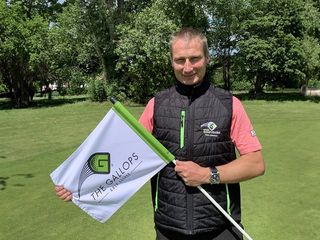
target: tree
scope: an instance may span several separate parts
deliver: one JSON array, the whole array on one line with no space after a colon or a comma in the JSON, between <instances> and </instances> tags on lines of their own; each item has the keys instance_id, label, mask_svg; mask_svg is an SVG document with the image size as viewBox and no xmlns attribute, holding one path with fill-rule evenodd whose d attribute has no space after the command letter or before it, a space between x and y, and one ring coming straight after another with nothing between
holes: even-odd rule
<instances>
[{"instance_id":1,"label":"tree","mask_svg":"<svg viewBox=\"0 0 320 240\"><path fill-rule=\"evenodd\" d=\"M209 20L210 26L208 33L208 38L211 43L210 45L215 62L217 67L222 67L224 84L224 88L230 90L231 88L231 75L232 57L238 50L236 47L238 42L242 36L240 24L243 20L247 1L243 0L216 0L213 5L211 1L206 1L204 2L210 21Z\"/></svg>"},{"instance_id":2,"label":"tree","mask_svg":"<svg viewBox=\"0 0 320 240\"><path fill-rule=\"evenodd\" d=\"M303 18L303 23L305 31L304 33L304 37L301 43L303 51L303 55L305 63L304 70L306 77L302 83L303 84L308 85L310 80L315 80L320 79L320 37L320 1L306 1L304 5L304 10L302 18Z\"/></svg>"},{"instance_id":3,"label":"tree","mask_svg":"<svg viewBox=\"0 0 320 240\"><path fill-rule=\"evenodd\" d=\"M83 93L84 87L87 83L87 79L93 74L93 75L100 71L100 62L95 49L95 45L92 41L91 36L86 28L83 28L83 11L79 4L70 4L68 1L63 12L57 16L57 22L52 25L49 32L49 43L52 47L48 49L47 54L51 58L48 77L42 85L47 86L51 83L56 83L60 94L70 93L75 94Z\"/></svg>"},{"instance_id":4,"label":"tree","mask_svg":"<svg viewBox=\"0 0 320 240\"><path fill-rule=\"evenodd\" d=\"M144 1L104 0L94 0L84 1L78 0L74 3L79 5L82 11L81 16L81 29L77 29L84 34L90 36L90 37L100 61L100 65L102 69L102 79L107 82L112 82L112 79L116 78L116 67L117 57L115 53L117 38L115 31L116 27L128 19L128 15L132 10L136 13L141 10L145 6L147 6L150 1Z\"/></svg>"},{"instance_id":5,"label":"tree","mask_svg":"<svg viewBox=\"0 0 320 240\"><path fill-rule=\"evenodd\" d=\"M243 38L238 44L239 52L237 55L237 70L252 80L255 92L261 92L264 86L267 84L273 87L297 87L299 83L306 76L302 70L305 63L303 60L303 50L301 46L301 41L303 37L303 26L302 17L303 7L300 1L296 0L291 1L279 0L269 0L259 1L253 0L249 9L250 13L249 18L242 23Z\"/></svg>"},{"instance_id":6,"label":"tree","mask_svg":"<svg viewBox=\"0 0 320 240\"><path fill-rule=\"evenodd\" d=\"M165 0L154 0L151 4L138 14L130 15L130 21L121 24L117 29L119 40L117 44L116 52L119 57L119 61L117 65L118 71L123 74L122 85L126 87L129 97L139 102L144 102L158 91L172 84L174 78L169 56L169 39L172 33L178 30L178 28L191 26L205 32L209 29L208 18L203 3L199 0L194 1L188 0L171 1Z\"/></svg>"},{"instance_id":7,"label":"tree","mask_svg":"<svg viewBox=\"0 0 320 240\"><path fill-rule=\"evenodd\" d=\"M319 76L320 68L320 46L319 41L315 38L308 36L307 36L303 39L302 43L303 55L305 61L304 70L305 74L305 78L302 82L302 84L308 85L309 81L312 80L319 80L320 74Z\"/></svg>"},{"instance_id":8,"label":"tree","mask_svg":"<svg viewBox=\"0 0 320 240\"><path fill-rule=\"evenodd\" d=\"M163 10L163 6L161 2L157 2L150 7L146 7L143 11L132 17L131 23L119 25L117 32L119 39L116 52L119 57L117 68L119 72L123 74L122 85L126 86L129 97L134 100L140 102L144 102L158 90L167 86L171 83L173 78L169 60L168 47L169 36L177 29L177 25L167 17Z\"/></svg>"},{"instance_id":9,"label":"tree","mask_svg":"<svg viewBox=\"0 0 320 240\"><path fill-rule=\"evenodd\" d=\"M1 43L0 50L0 69L4 82L7 86L10 92L12 100L14 101L17 107L24 107L29 105L34 93L34 82L37 76L41 75L45 59L43 59L41 55L44 48L46 48L46 38L48 30L48 24L46 20L38 14L34 13L31 19L24 11L21 5L12 1L9 5L1 1L0 7L1 35L0 39Z\"/></svg>"}]
</instances>

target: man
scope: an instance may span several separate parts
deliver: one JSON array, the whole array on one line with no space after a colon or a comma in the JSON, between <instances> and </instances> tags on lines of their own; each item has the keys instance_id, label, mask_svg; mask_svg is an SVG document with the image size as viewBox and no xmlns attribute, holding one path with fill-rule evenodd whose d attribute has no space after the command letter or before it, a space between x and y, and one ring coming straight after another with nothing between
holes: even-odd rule
<instances>
[{"instance_id":1,"label":"man","mask_svg":"<svg viewBox=\"0 0 320 240\"><path fill-rule=\"evenodd\" d=\"M226 91L213 87L206 76L206 67L209 61L209 55L206 37L194 29L186 28L174 34L170 42L171 60L177 83L171 88L160 92L149 102L140 118L140 122L177 158L176 165L170 163L151 180L153 201L155 211L154 216L157 240L202 239L227 240L242 239L241 235L228 221L196 187L200 185L239 223L241 222L240 193L239 182L263 175L265 168L260 145L247 115L239 100ZM58 196L66 201L72 198L71 193L57 185L56 190ZM240 153L240 157L236 158L235 146Z\"/></svg>"},{"instance_id":2,"label":"man","mask_svg":"<svg viewBox=\"0 0 320 240\"><path fill-rule=\"evenodd\" d=\"M153 200L155 208L155 223L158 240L167 239L224 239L242 239L239 232L232 227L228 221L209 201L195 186L202 185L214 198L240 224L240 195L239 182L250 179L263 174L265 169L261 151L261 146L256 136L246 113L239 100L226 91L211 86L206 76L206 67L209 61L209 56L206 37L193 29L187 28L173 35L170 44L172 66L177 80L175 86L159 93L150 101L140 119L141 123L177 158L176 165L170 164L163 169L152 181ZM238 148L240 157L236 159L234 145Z\"/></svg>"}]
</instances>

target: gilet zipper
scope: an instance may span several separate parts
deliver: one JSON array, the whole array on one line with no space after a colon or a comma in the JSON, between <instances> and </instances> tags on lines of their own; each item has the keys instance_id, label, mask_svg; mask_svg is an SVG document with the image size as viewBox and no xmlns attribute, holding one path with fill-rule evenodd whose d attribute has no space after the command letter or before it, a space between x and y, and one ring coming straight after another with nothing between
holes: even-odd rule
<instances>
[{"instance_id":1,"label":"gilet zipper","mask_svg":"<svg viewBox=\"0 0 320 240\"><path fill-rule=\"evenodd\" d=\"M187 136L189 137L186 140L187 156L189 160L192 159L193 153L194 130L194 110L193 106L190 105L192 104L193 90L190 96L189 95L187 111L188 113L188 120L186 123L186 128L188 132ZM189 234L193 234L193 210L194 212L193 205L193 195L191 194L187 194L187 227Z\"/></svg>"}]
</instances>

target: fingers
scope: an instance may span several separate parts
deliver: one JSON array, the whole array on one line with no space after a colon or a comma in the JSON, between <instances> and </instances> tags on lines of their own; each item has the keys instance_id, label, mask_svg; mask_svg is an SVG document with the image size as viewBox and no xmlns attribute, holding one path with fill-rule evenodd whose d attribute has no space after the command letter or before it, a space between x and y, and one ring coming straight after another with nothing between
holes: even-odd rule
<instances>
[{"instance_id":1,"label":"fingers","mask_svg":"<svg viewBox=\"0 0 320 240\"><path fill-rule=\"evenodd\" d=\"M176 162L175 171L179 174L183 173L185 166L184 168L184 164L183 161L176 160Z\"/></svg>"},{"instance_id":2,"label":"fingers","mask_svg":"<svg viewBox=\"0 0 320 240\"><path fill-rule=\"evenodd\" d=\"M196 187L197 185L197 184L193 182L194 181L187 179L189 178L182 177L180 176L186 186L192 187Z\"/></svg>"},{"instance_id":3,"label":"fingers","mask_svg":"<svg viewBox=\"0 0 320 240\"><path fill-rule=\"evenodd\" d=\"M72 193L66 189L62 186L55 186L56 195L61 199L64 201L70 201L72 198Z\"/></svg>"},{"instance_id":4,"label":"fingers","mask_svg":"<svg viewBox=\"0 0 320 240\"><path fill-rule=\"evenodd\" d=\"M176 162L175 171L182 177L186 177L191 174L193 170L194 172L194 168L198 165L191 161L182 161L176 160Z\"/></svg>"},{"instance_id":5,"label":"fingers","mask_svg":"<svg viewBox=\"0 0 320 240\"><path fill-rule=\"evenodd\" d=\"M70 201L72 198L72 193L67 191L58 198L62 199L64 201Z\"/></svg>"},{"instance_id":6,"label":"fingers","mask_svg":"<svg viewBox=\"0 0 320 240\"><path fill-rule=\"evenodd\" d=\"M180 176L183 181L184 181L185 185L190 186L191 186L193 185L189 182L188 177L188 171L186 171L186 167L184 163L185 162L179 161L177 159L176 163L175 170L178 176Z\"/></svg>"},{"instance_id":7,"label":"fingers","mask_svg":"<svg viewBox=\"0 0 320 240\"><path fill-rule=\"evenodd\" d=\"M187 186L191 186L193 187L198 186L204 183L206 183L207 173L207 168L202 167L196 163L192 161L180 161L176 160L176 163L175 170L178 176L180 176L184 182Z\"/></svg>"},{"instance_id":8,"label":"fingers","mask_svg":"<svg viewBox=\"0 0 320 240\"><path fill-rule=\"evenodd\" d=\"M55 186L55 191L58 192L61 190L65 189L64 188L63 186Z\"/></svg>"}]
</instances>

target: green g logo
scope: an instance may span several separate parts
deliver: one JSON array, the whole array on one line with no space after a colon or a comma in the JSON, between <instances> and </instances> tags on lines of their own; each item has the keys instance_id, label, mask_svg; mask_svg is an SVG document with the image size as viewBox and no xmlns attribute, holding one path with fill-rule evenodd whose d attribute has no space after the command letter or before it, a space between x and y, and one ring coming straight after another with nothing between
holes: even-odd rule
<instances>
[{"instance_id":1,"label":"green g logo","mask_svg":"<svg viewBox=\"0 0 320 240\"><path fill-rule=\"evenodd\" d=\"M209 130L213 131L217 126L214 122L209 122L208 125Z\"/></svg>"},{"instance_id":2,"label":"green g logo","mask_svg":"<svg viewBox=\"0 0 320 240\"><path fill-rule=\"evenodd\" d=\"M91 170L95 173L105 174L110 173L110 154L108 153L94 153L89 159L89 165Z\"/></svg>"},{"instance_id":3,"label":"green g logo","mask_svg":"<svg viewBox=\"0 0 320 240\"><path fill-rule=\"evenodd\" d=\"M91 155L84 165L80 174L78 186L78 195L80 199L80 195L81 187L84 181L90 176L94 174L109 174L110 172L110 153L104 152L99 152L92 155Z\"/></svg>"}]
</instances>

